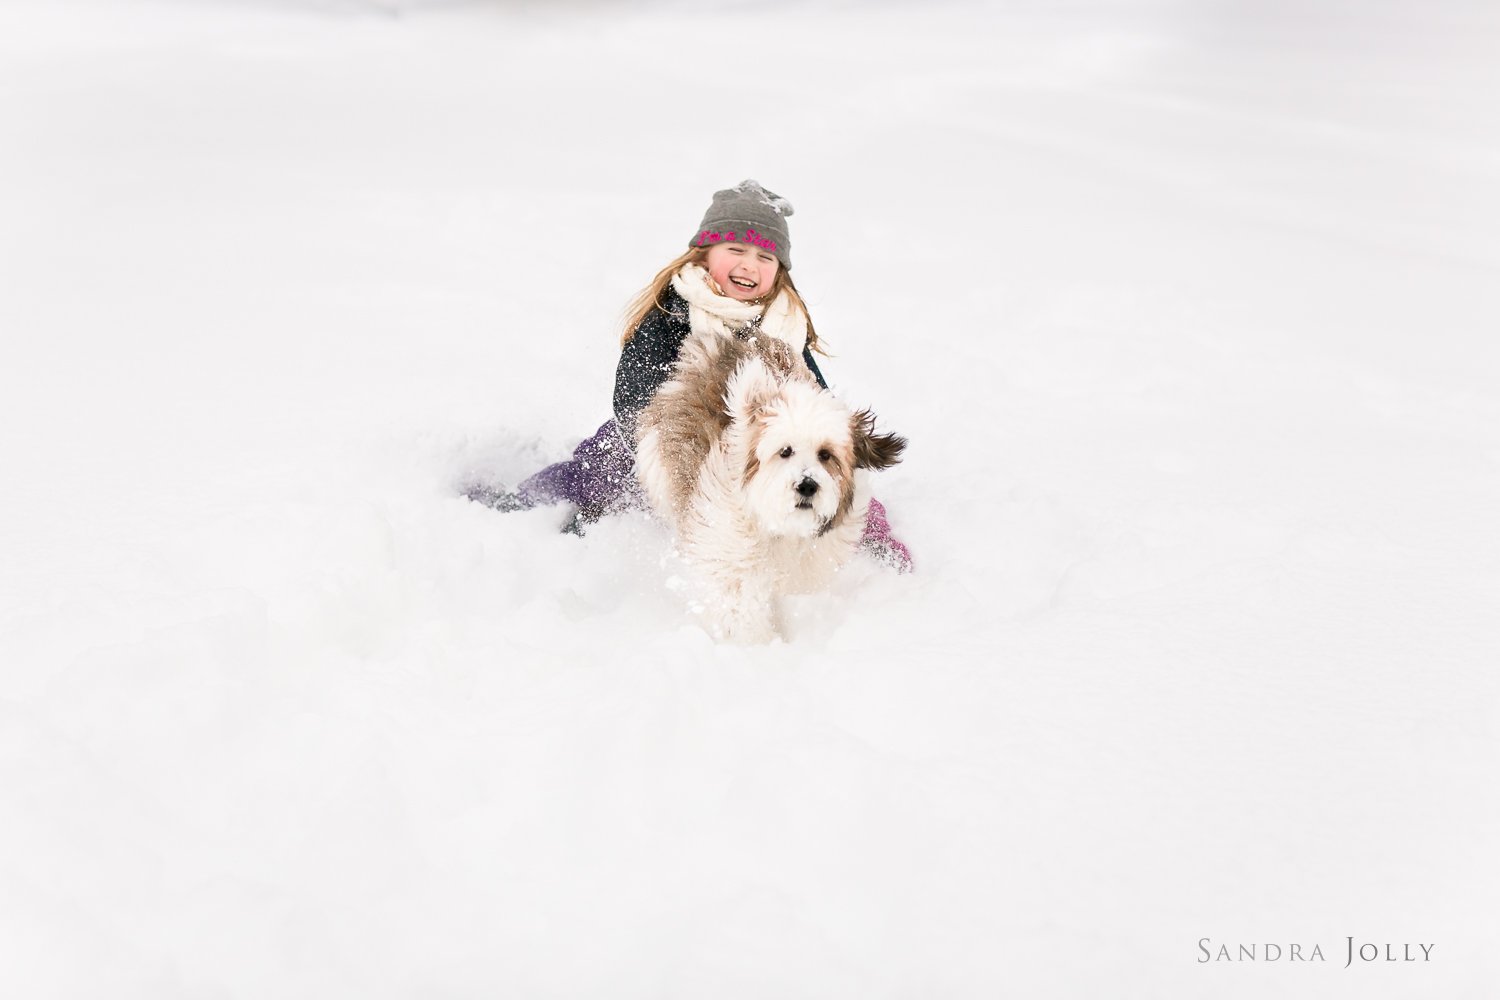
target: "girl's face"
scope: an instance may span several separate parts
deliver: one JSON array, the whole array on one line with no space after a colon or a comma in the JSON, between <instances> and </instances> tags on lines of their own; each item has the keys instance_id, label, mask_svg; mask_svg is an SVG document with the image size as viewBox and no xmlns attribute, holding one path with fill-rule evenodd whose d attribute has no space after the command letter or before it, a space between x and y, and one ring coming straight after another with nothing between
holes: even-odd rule
<instances>
[{"instance_id":1,"label":"girl's face","mask_svg":"<svg viewBox=\"0 0 1500 1000\"><path fill-rule=\"evenodd\" d=\"M726 295L740 301L749 301L761 298L770 292L779 266L779 259L769 251L745 243L716 243L709 248L705 262L709 275Z\"/></svg>"}]
</instances>

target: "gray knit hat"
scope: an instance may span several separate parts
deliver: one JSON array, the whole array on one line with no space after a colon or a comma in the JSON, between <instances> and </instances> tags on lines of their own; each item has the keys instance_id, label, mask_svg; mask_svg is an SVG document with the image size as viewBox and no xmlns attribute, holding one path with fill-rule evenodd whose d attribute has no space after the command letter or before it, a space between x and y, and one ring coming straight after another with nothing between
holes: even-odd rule
<instances>
[{"instance_id":1,"label":"gray knit hat","mask_svg":"<svg viewBox=\"0 0 1500 1000\"><path fill-rule=\"evenodd\" d=\"M784 268L791 269L789 238L786 221L794 212L790 202L763 187L755 180L747 179L733 188L716 192L697 232L690 241L691 248L719 242L739 242L757 245L774 253Z\"/></svg>"}]
</instances>

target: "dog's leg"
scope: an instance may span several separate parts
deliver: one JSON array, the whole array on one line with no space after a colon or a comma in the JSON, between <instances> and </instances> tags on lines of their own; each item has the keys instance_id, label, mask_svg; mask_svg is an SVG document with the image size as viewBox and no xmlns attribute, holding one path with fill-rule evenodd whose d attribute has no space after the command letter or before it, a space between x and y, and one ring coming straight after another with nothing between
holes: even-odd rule
<instances>
[{"instance_id":1,"label":"dog's leg","mask_svg":"<svg viewBox=\"0 0 1500 1000\"><path fill-rule=\"evenodd\" d=\"M774 601L770 589L747 582L741 582L719 590L710 602L715 637L726 642L749 645L767 644L777 637Z\"/></svg>"}]
</instances>

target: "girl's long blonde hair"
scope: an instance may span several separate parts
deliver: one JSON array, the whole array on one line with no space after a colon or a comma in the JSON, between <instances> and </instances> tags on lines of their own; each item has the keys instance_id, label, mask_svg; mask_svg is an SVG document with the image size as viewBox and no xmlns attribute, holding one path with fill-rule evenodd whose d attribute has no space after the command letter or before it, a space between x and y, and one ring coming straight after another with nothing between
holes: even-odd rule
<instances>
[{"instance_id":1,"label":"girl's long blonde hair","mask_svg":"<svg viewBox=\"0 0 1500 1000\"><path fill-rule=\"evenodd\" d=\"M702 265L710 248L699 246L690 249L666 265L655 277L627 306L621 342L622 348L633 336L636 329L654 308L665 310L664 300L672 279L685 264L692 263ZM795 287L788 269L779 266L771 289L763 298L771 302L784 291L789 295L795 307L801 311L807 326L807 346L818 353L829 356L821 347L806 305Z\"/></svg>"}]
</instances>

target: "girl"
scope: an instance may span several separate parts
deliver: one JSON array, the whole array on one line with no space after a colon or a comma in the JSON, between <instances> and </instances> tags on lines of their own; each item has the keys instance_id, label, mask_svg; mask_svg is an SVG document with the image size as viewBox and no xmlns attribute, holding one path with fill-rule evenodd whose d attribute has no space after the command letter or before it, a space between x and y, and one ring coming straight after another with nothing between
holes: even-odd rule
<instances>
[{"instance_id":1,"label":"girl","mask_svg":"<svg viewBox=\"0 0 1500 1000\"><path fill-rule=\"evenodd\" d=\"M577 511L564 530L579 534L602 515L641 503L633 471L633 444L636 418L669 375L683 341L690 333L734 336L753 329L785 341L823 388L828 387L811 353L821 349L804 303L791 280L787 219L793 212L790 202L748 179L731 189L717 191L686 252L665 266L629 306L614 389L614 417L575 449L572 459L549 466L521 483L513 493L480 486L466 491L469 498L501 511L528 509L542 503L569 502ZM882 504L871 499L862 544L867 551L905 573L912 567L908 548L892 536Z\"/></svg>"}]
</instances>

